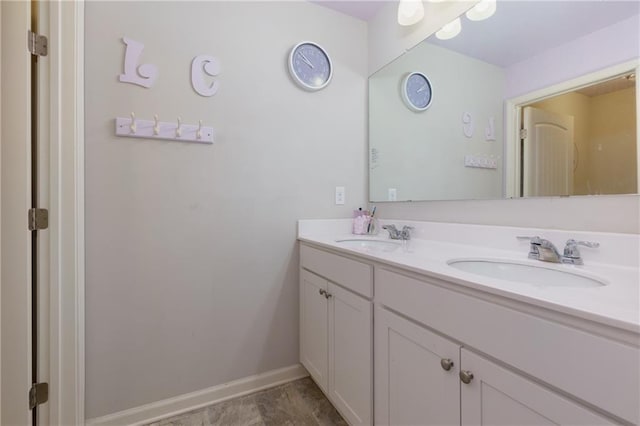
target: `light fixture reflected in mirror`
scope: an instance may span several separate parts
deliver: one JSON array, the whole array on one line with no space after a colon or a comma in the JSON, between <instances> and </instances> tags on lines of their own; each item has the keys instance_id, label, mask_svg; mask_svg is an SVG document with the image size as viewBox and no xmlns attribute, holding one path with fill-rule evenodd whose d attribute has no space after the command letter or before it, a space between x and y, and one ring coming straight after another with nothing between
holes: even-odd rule
<instances>
[{"instance_id":1,"label":"light fixture reflected in mirror","mask_svg":"<svg viewBox=\"0 0 640 426\"><path fill-rule=\"evenodd\" d=\"M496 0L482 0L472 8L466 12L466 16L469 20L474 21L480 21L488 18L492 16L496 11Z\"/></svg>"},{"instance_id":2,"label":"light fixture reflected in mirror","mask_svg":"<svg viewBox=\"0 0 640 426\"><path fill-rule=\"evenodd\" d=\"M457 18L452 21L443 27L437 32L435 34L437 38L443 40L447 40L452 38L458 35L461 31L461 22L460 18Z\"/></svg>"},{"instance_id":3,"label":"light fixture reflected in mirror","mask_svg":"<svg viewBox=\"0 0 640 426\"><path fill-rule=\"evenodd\" d=\"M424 15L424 7L421 0L399 0L397 19L399 24L403 26L408 26L413 25L417 23L423 19Z\"/></svg>"}]
</instances>

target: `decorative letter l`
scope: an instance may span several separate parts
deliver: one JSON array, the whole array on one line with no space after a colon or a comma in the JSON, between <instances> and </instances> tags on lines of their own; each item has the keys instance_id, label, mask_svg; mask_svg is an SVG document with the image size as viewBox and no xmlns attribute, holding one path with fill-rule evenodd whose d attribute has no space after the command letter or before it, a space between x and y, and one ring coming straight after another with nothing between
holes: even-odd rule
<instances>
[{"instance_id":1,"label":"decorative letter l","mask_svg":"<svg viewBox=\"0 0 640 426\"><path fill-rule=\"evenodd\" d=\"M136 68L139 59L144 48L143 44L134 40L133 40L123 36L123 41L126 45L124 65L124 73L119 76L119 81L125 83L132 83L147 88L152 86L157 78L158 74L158 70L156 66L152 64L143 64Z\"/></svg>"}]
</instances>

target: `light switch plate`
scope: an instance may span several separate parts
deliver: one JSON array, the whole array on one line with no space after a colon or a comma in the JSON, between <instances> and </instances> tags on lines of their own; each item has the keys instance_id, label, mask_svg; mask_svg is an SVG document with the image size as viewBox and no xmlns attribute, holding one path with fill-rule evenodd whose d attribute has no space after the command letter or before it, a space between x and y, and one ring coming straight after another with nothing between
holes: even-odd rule
<instances>
[{"instance_id":1,"label":"light switch plate","mask_svg":"<svg viewBox=\"0 0 640 426\"><path fill-rule=\"evenodd\" d=\"M344 187L339 186L335 188L335 204L338 205L344 205L345 203L345 187Z\"/></svg>"},{"instance_id":2,"label":"light switch plate","mask_svg":"<svg viewBox=\"0 0 640 426\"><path fill-rule=\"evenodd\" d=\"M397 192L396 188L389 188L388 191L388 201L396 201L397 199Z\"/></svg>"}]
</instances>

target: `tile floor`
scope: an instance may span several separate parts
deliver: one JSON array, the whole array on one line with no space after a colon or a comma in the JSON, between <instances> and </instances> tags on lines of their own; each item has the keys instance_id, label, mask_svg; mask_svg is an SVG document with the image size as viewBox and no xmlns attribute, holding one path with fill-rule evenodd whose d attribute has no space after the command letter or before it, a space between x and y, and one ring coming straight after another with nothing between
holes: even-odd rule
<instances>
[{"instance_id":1,"label":"tile floor","mask_svg":"<svg viewBox=\"0 0 640 426\"><path fill-rule=\"evenodd\" d=\"M252 394L206 407L150 424L149 426L208 426L212 425L221 426L273 426L277 425L304 426L347 426L347 424L313 381L308 377Z\"/></svg>"}]
</instances>

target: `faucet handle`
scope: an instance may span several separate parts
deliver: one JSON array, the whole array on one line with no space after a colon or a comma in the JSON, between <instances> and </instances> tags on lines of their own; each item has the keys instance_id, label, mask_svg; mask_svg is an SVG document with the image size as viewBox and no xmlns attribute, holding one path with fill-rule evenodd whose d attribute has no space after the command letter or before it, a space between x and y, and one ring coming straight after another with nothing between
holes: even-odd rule
<instances>
[{"instance_id":1,"label":"faucet handle","mask_svg":"<svg viewBox=\"0 0 640 426\"><path fill-rule=\"evenodd\" d=\"M538 236L516 236L516 239L520 241L530 241L532 245L533 244L539 245L542 243L542 239Z\"/></svg>"},{"instance_id":2,"label":"faucet handle","mask_svg":"<svg viewBox=\"0 0 640 426\"><path fill-rule=\"evenodd\" d=\"M400 233L403 240L407 240L411 239L411 230L415 229L413 228L415 227L404 225Z\"/></svg>"},{"instance_id":3,"label":"faucet handle","mask_svg":"<svg viewBox=\"0 0 640 426\"><path fill-rule=\"evenodd\" d=\"M520 241L530 241L530 249L528 254L528 258L533 259L539 260L540 258L539 246L542 244L542 239L538 236L516 236L516 239Z\"/></svg>"},{"instance_id":4,"label":"faucet handle","mask_svg":"<svg viewBox=\"0 0 640 426\"><path fill-rule=\"evenodd\" d=\"M382 228L388 231L390 239L400 239L400 231L392 224L388 224L390 225L383 225Z\"/></svg>"},{"instance_id":5,"label":"faucet handle","mask_svg":"<svg viewBox=\"0 0 640 426\"><path fill-rule=\"evenodd\" d=\"M569 239L566 243L564 250L564 258L570 259L581 260L580 252L578 246L583 246L591 248L597 248L601 245L597 242L581 241L577 241L573 239Z\"/></svg>"},{"instance_id":6,"label":"faucet handle","mask_svg":"<svg viewBox=\"0 0 640 426\"><path fill-rule=\"evenodd\" d=\"M597 248L601 245L597 242L583 241L578 241L571 239L567 241L567 244L571 243L575 243L575 244L591 248Z\"/></svg>"},{"instance_id":7,"label":"faucet handle","mask_svg":"<svg viewBox=\"0 0 640 426\"><path fill-rule=\"evenodd\" d=\"M397 233L398 231L394 224L390 224L388 225L384 225L381 227L389 232L389 234Z\"/></svg>"},{"instance_id":8,"label":"faucet handle","mask_svg":"<svg viewBox=\"0 0 640 426\"><path fill-rule=\"evenodd\" d=\"M404 225L402 229L402 231L410 231L414 229L414 227L412 226Z\"/></svg>"}]
</instances>

